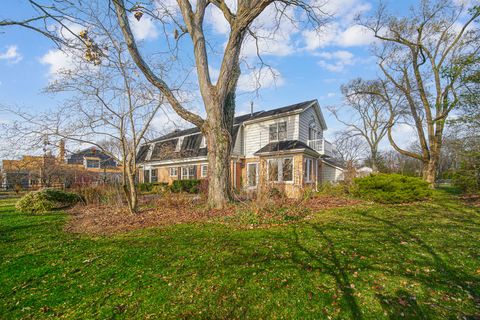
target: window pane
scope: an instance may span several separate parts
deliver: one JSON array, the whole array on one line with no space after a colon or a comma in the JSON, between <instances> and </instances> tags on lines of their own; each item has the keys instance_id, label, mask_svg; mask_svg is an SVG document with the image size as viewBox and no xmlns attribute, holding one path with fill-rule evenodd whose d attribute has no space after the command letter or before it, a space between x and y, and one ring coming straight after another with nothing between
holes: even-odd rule
<instances>
[{"instance_id":1,"label":"window pane","mask_svg":"<svg viewBox=\"0 0 480 320\"><path fill-rule=\"evenodd\" d=\"M278 140L286 140L287 138L287 124L286 122L282 122L278 124Z\"/></svg>"},{"instance_id":2,"label":"window pane","mask_svg":"<svg viewBox=\"0 0 480 320\"><path fill-rule=\"evenodd\" d=\"M283 159L283 181L293 181L293 160L290 158L285 158L287 159Z\"/></svg>"},{"instance_id":3,"label":"window pane","mask_svg":"<svg viewBox=\"0 0 480 320\"><path fill-rule=\"evenodd\" d=\"M309 181L310 180L309 175L310 177L309 170L309 160L311 159L305 159L304 172L304 176L306 181Z\"/></svg>"},{"instance_id":4,"label":"window pane","mask_svg":"<svg viewBox=\"0 0 480 320\"><path fill-rule=\"evenodd\" d=\"M277 124L271 124L269 127L269 133L270 141L274 141L278 140L278 137Z\"/></svg>"},{"instance_id":5,"label":"window pane","mask_svg":"<svg viewBox=\"0 0 480 320\"><path fill-rule=\"evenodd\" d=\"M247 179L248 183L248 186L252 187L256 186L257 182L257 164L248 164L248 175Z\"/></svg>"},{"instance_id":6,"label":"window pane","mask_svg":"<svg viewBox=\"0 0 480 320\"><path fill-rule=\"evenodd\" d=\"M144 183L146 183L150 182L150 174L149 170L144 170Z\"/></svg>"},{"instance_id":7,"label":"window pane","mask_svg":"<svg viewBox=\"0 0 480 320\"><path fill-rule=\"evenodd\" d=\"M269 181L278 181L278 161L276 160L269 160L268 163L268 171Z\"/></svg>"},{"instance_id":8,"label":"window pane","mask_svg":"<svg viewBox=\"0 0 480 320\"><path fill-rule=\"evenodd\" d=\"M151 181L152 182L156 182L158 181L157 174L157 169L152 169L151 174L152 172Z\"/></svg>"},{"instance_id":9,"label":"window pane","mask_svg":"<svg viewBox=\"0 0 480 320\"><path fill-rule=\"evenodd\" d=\"M193 178L195 174L195 166L191 166L190 168L189 166L189 179L193 179Z\"/></svg>"},{"instance_id":10,"label":"window pane","mask_svg":"<svg viewBox=\"0 0 480 320\"><path fill-rule=\"evenodd\" d=\"M201 175L202 177L206 177L208 172L208 166L206 165L202 165L201 170Z\"/></svg>"}]
</instances>

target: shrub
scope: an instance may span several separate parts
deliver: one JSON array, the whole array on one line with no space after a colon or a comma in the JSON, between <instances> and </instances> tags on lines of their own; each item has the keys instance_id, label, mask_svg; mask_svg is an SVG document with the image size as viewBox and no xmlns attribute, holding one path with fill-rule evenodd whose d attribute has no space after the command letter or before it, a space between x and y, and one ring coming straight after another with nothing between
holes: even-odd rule
<instances>
[{"instance_id":1,"label":"shrub","mask_svg":"<svg viewBox=\"0 0 480 320\"><path fill-rule=\"evenodd\" d=\"M156 182L152 183L141 183L137 184L137 190L142 193L161 193L165 192L168 187L168 183L160 182Z\"/></svg>"},{"instance_id":2,"label":"shrub","mask_svg":"<svg viewBox=\"0 0 480 320\"><path fill-rule=\"evenodd\" d=\"M397 174L376 174L361 178L354 179L354 185L352 188L352 193L356 196L369 200L381 203L388 203L392 204L397 203L403 203L421 200L427 198L431 193L428 183L418 178L405 176Z\"/></svg>"},{"instance_id":3,"label":"shrub","mask_svg":"<svg viewBox=\"0 0 480 320\"><path fill-rule=\"evenodd\" d=\"M181 192L194 193L198 193L199 191L201 181L197 179L198 180L175 180L170 187L170 190L175 193Z\"/></svg>"},{"instance_id":4,"label":"shrub","mask_svg":"<svg viewBox=\"0 0 480 320\"><path fill-rule=\"evenodd\" d=\"M336 196L343 196L348 195L350 186L345 183L339 182L334 184L334 183L327 182L322 184L321 184L318 189L318 193L323 195Z\"/></svg>"},{"instance_id":5,"label":"shrub","mask_svg":"<svg viewBox=\"0 0 480 320\"><path fill-rule=\"evenodd\" d=\"M75 188L75 192L79 194L85 204L90 205L90 204L101 205L114 205L123 204L124 194L120 187L112 185L99 185L97 186L88 186L76 189Z\"/></svg>"},{"instance_id":6,"label":"shrub","mask_svg":"<svg viewBox=\"0 0 480 320\"><path fill-rule=\"evenodd\" d=\"M23 212L36 213L45 213L53 210L67 207L76 203L80 200L80 196L74 193L66 192L58 190L52 189L44 189L39 191L29 192L19 200L16 205L16 209Z\"/></svg>"}]
</instances>

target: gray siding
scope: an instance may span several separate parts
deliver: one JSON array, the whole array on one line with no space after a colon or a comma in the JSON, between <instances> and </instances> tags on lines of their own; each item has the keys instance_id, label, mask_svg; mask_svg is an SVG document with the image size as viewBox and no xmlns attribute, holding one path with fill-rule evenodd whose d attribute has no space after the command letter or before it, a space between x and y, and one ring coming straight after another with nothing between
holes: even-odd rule
<instances>
[{"instance_id":1,"label":"gray siding","mask_svg":"<svg viewBox=\"0 0 480 320\"><path fill-rule=\"evenodd\" d=\"M325 163L322 163L321 170L321 183L335 183L344 180L343 171L335 167Z\"/></svg>"},{"instance_id":2,"label":"gray siding","mask_svg":"<svg viewBox=\"0 0 480 320\"><path fill-rule=\"evenodd\" d=\"M305 144L308 140L308 134L310 123L315 120L316 127L319 132L320 132L320 137L317 139L322 139L323 137L323 131L324 129L321 124L316 112L315 111L316 105L314 105L306 110L300 114L299 129L299 140L305 142Z\"/></svg>"},{"instance_id":3,"label":"gray siding","mask_svg":"<svg viewBox=\"0 0 480 320\"><path fill-rule=\"evenodd\" d=\"M257 151L269 143L269 125L279 122L286 121L287 123L287 140L298 140L298 121L299 115L297 114L295 115L287 116L245 125L243 137L244 137L245 149L244 147L246 157L251 157Z\"/></svg>"}]
</instances>

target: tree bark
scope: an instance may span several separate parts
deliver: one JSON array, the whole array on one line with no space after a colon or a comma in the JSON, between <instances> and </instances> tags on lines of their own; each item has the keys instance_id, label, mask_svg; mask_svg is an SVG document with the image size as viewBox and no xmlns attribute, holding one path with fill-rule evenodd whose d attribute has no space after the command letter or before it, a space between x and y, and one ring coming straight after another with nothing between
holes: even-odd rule
<instances>
[{"instance_id":1,"label":"tree bark","mask_svg":"<svg viewBox=\"0 0 480 320\"><path fill-rule=\"evenodd\" d=\"M138 210L138 198L137 191L135 185L135 177L136 173L126 168L126 164L124 164L122 188L124 192L127 202L128 208L131 214L136 214Z\"/></svg>"},{"instance_id":2,"label":"tree bark","mask_svg":"<svg viewBox=\"0 0 480 320\"><path fill-rule=\"evenodd\" d=\"M219 209L223 209L232 198L232 192L230 174L230 167L232 142L231 131L231 125L224 118L224 114L215 112L209 115L203 129L207 141L209 181L208 190L208 205L212 208Z\"/></svg>"}]
</instances>

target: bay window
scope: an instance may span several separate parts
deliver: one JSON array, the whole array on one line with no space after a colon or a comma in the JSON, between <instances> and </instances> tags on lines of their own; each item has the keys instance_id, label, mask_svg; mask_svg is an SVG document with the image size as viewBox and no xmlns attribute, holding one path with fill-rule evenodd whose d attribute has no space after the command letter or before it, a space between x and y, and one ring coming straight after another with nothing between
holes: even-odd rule
<instances>
[{"instance_id":1,"label":"bay window","mask_svg":"<svg viewBox=\"0 0 480 320\"><path fill-rule=\"evenodd\" d=\"M308 182L312 182L314 177L315 172L314 169L314 160L311 158L306 158L304 164L304 173L305 181Z\"/></svg>"},{"instance_id":2,"label":"bay window","mask_svg":"<svg viewBox=\"0 0 480 320\"><path fill-rule=\"evenodd\" d=\"M268 167L268 180L272 182L293 182L293 158L289 157L290 158L282 158L270 159L267 161Z\"/></svg>"}]
</instances>

